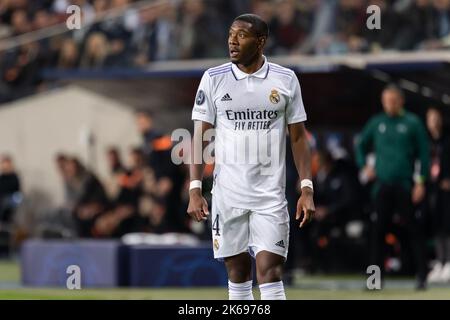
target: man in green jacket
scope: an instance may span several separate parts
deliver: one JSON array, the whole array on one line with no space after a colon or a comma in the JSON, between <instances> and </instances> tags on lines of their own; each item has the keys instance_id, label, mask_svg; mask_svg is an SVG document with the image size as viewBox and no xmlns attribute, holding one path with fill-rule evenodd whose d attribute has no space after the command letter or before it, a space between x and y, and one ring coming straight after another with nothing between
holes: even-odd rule
<instances>
[{"instance_id":1,"label":"man in green jacket","mask_svg":"<svg viewBox=\"0 0 450 320\"><path fill-rule=\"evenodd\" d=\"M418 117L404 109L404 95L400 88L394 85L389 85L383 90L381 98L384 112L373 117L366 125L359 137L356 146L356 159L364 177L369 181L373 181L373 194L375 212L371 219L372 224L370 260L372 264L376 264L383 270L385 239L386 231L395 213L399 215L401 222L407 231L416 264L417 281L417 289L424 289L427 270L425 248L425 242L418 222L414 214L414 206L418 204L423 200L425 193L424 183L429 171L429 150L427 133L424 126ZM367 156L372 151L375 157L375 166L367 162ZM416 159L420 161L420 173L415 172Z\"/></svg>"}]
</instances>

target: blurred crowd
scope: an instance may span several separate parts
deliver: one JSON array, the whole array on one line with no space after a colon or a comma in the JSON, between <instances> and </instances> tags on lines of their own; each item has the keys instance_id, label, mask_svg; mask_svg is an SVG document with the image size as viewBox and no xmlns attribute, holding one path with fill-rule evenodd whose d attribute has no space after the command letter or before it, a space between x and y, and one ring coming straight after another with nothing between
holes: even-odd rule
<instances>
[{"instance_id":1,"label":"blurred crowd","mask_svg":"<svg viewBox=\"0 0 450 320\"><path fill-rule=\"evenodd\" d=\"M191 233L201 238L205 236L201 233L206 231L205 226L199 228L191 227L192 222L185 213L187 197L187 167L174 165L171 159L172 142L170 137L154 130L152 114L143 111L136 114L136 123L142 135L142 145L130 149L124 158L117 147L112 146L106 151L109 173L108 177L100 178L76 157L61 153L56 155L55 161L65 192L65 198L63 206L45 218L40 223L38 235L44 237L117 238L130 233L151 233L156 234L171 233Z\"/></svg>"},{"instance_id":2,"label":"blurred crowd","mask_svg":"<svg viewBox=\"0 0 450 320\"><path fill-rule=\"evenodd\" d=\"M425 50L447 48L450 44L450 0L246 0L170 0L158 6L134 8L131 0L0 0L0 40L8 39L41 29L61 24L64 32L56 36L48 37L0 51L0 102L8 101L46 87L42 80L42 69L51 68L67 70L81 68L92 69L126 67L141 67L153 61L223 57L227 55L227 31L234 17L244 12L252 12L259 15L269 23L271 33L266 50L267 55L313 54L344 54L354 52L377 52L383 50ZM82 15L82 29L69 31L64 24L68 16L65 9L72 4L79 5ZM369 15L366 11L369 4L378 5L381 11L381 30L369 30L366 25ZM111 10L123 11L118 18L108 18L106 14Z\"/></svg>"}]
</instances>

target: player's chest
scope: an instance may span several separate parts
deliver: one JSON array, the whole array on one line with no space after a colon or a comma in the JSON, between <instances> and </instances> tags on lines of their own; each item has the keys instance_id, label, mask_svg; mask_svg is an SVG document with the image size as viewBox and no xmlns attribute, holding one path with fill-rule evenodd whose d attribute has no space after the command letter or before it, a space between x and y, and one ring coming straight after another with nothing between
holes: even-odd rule
<instances>
[{"instance_id":1,"label":"player's chest","mask_svg":"<svg viewBox=\"0 0 450 320\"><path fill-rule=\"evenodd\" d=\"M244 80L236 81L230 85L217 89L214 96L214 102L218 116L226 116L230 114L230 112L249 111L250 113L261 114L268 114L268 113L280 115L284 112L286 105L289 101L288 91L276 83L252 81L247 81L247 79L242 79Z\"/></svg>"}]
</instances>

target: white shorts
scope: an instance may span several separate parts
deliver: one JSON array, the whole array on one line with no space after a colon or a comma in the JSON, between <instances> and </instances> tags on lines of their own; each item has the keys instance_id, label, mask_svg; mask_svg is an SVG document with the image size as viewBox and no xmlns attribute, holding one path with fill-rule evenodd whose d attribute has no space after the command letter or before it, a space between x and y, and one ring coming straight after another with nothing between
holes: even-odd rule
<instances>
[{"instance_id":1,"label":"white shorts","mask_svg":"<svg viewBox=\"0 0 450 320\"><path fill-rule=\"evenodd\" d=\"M245 252L249 252L254 258L261 251L268 251L282 256L287 258L289 239L289 214L287 208L287 204L281 204L273 209L267 210L258 210L234 208L227 205L217 193L213 193L212 202L211 218L212 224L212 238L213 242L214 258L221 260L224 258L236 255Z\"/></svg>"}]
</instances>

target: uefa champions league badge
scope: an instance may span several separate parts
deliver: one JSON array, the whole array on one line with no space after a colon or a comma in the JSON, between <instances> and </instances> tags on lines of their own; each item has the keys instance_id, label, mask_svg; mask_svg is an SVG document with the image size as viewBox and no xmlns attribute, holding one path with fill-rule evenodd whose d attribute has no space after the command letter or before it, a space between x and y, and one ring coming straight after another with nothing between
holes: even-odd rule
<instances>
[{"instance_id":1,"label":"uefa champions league badge","mask_svg":"<svg viewBox=\"0 0 450 320\"><path fill-rule=\"evenodd\" d=\"M198 105L202 105L204 103L205 99L205 94L203 90L199 90L199 91L196 98L196 104Z\"/></svg>"},{"instance_id":2,"label":"uefa champions league badge","mask_svg":"<svg viewBox=\"0 0 450 320\"><path fill-rule=\"evenodd\" d=\"M219 248L219 243L218 239L214 239L213 246L214 244L214 250L218 250Z\"/></svg>"},{"instance_id":3,"label":"uefa champions league badge","mask_svg":"<svg viewBox=\"0 0 450 320\"><path fill-rule=\"evenodd\" d=\"M269 99L273 104L277 104L280 100L280 96L277 90L273 89L272 91L271 89L271 95L270 93Z\"/></svg>"}]
</instances>

